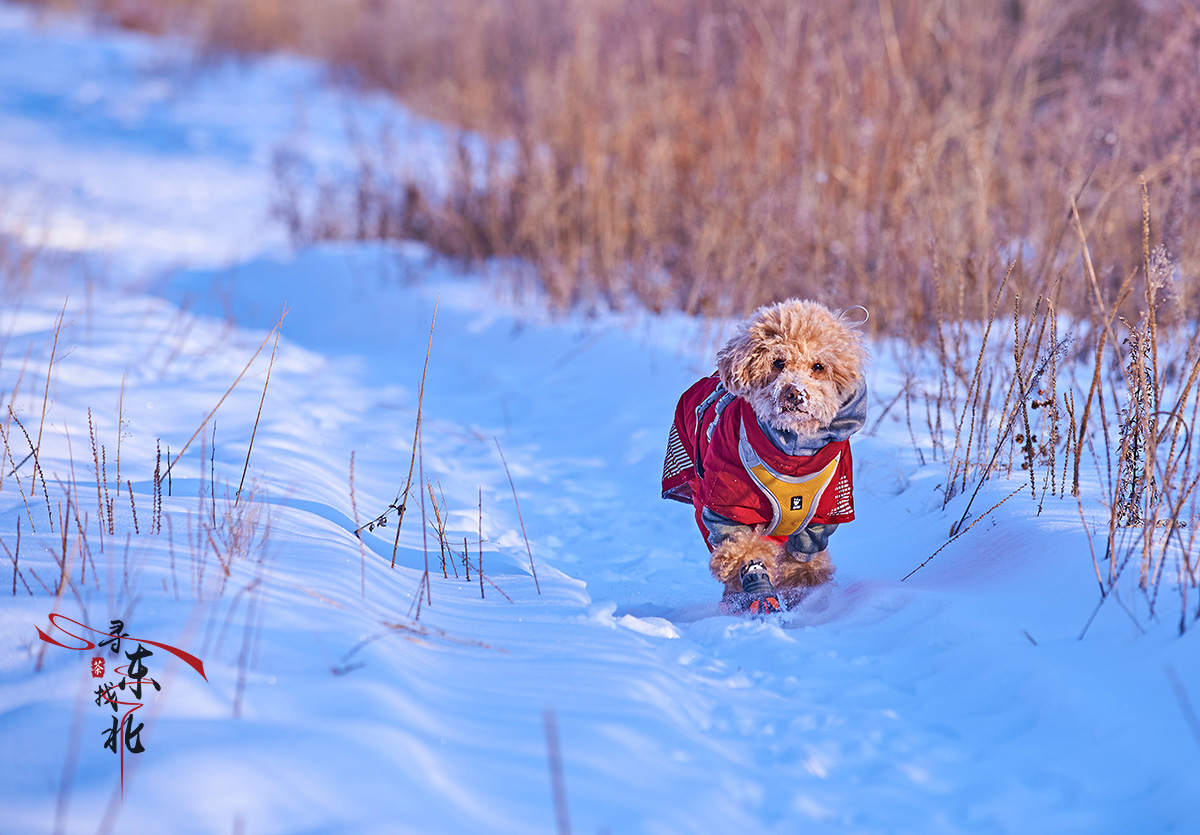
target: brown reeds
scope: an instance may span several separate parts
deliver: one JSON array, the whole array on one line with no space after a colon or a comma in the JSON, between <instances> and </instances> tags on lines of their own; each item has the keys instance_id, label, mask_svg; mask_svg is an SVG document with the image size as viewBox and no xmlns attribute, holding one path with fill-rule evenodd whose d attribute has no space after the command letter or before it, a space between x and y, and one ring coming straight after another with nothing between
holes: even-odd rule
<instances>
[{"instance_id":1,"label":"brown reeds","mask_svg":"<svg viewBox=\"0 0 1200 835\"><path fill-rule=\"evenodd\" d=\"M482 132L459 141L444 195L406 169L388 136L354 135L357 171L344 182L315 186L279 157L281 213L300 238L416 238L466 258L515 253L534 266L543 291L558 305L642 305L704 314L735 313L788 294L872 306L871 327L937 352L936 383L924 392L913 374L904 387L905 416L915 447L922 405L933 455L947 466L946 501L988 480L1007 460L1025 465L1035 495L1039 466L1051 495L1060 453L1063 485L1080 495L1082 452L1092 449L1112 508L1102 585L1111 595L1125 566L1139 565L1138 580L1153 608L1169 575L1181 589L1182 629L1197 582L1195 493L1200 467L1190 439L1196 426L1200 336L1165 340L1159 331L1184 332L1197 313L1200 123L1187 119L1200 95L1194 56L1200 18L1191 7L1123 1L850 0L846 2L593 0L352 0L335 6L321 0L89 0L123 25L158 31L183 22L217 50L298 49L326 59L437 117ZM1070 425L1064 443L1056 423L1063 356L1058 316L1084 332L1076 362L1092 379L1060 393ZM103 450L92 429L99 531L114 530ZM1011 357L994 363L992 324L1001 303L1014 308ZM423 371L409 476L390 509L398 513L393 565L421 441ZM25 491L11 447L5 449L33 527L29 502L42 475L38 461ZM157 478L157 528L161 529L161 484L195 436ZM972 495L952 534L968 530ZM218 527L213 477L208 528ZM1118 533L1141 534L1135 545L1118 542ZM211 551L198 528L195 553ZM1038 299L1031 317L1017 299ZM1111 430L1127 425L1115 450ZM122 421L118 415L118 491Z\"/></svg>"},{"instance_id":2,"label":"brown reeds","mask_svg":"<svg viewBox=\"0 0 1200 835\"><path fill-rule=\"evenodd\" d=\"M931 325L929 297L940 293L967 317L983 319L992 294L987 263L1014 232L1033 236L1016 276L1026 286L1062 257L1056 241L1064 191L1091 178L1083 199L1098 209L1089 234L1113 257L1131 254L1124 237L1134 219L1109 194L1123 180L1106 133L1097 141L1092 124L1115 124L1117 139L1142 169L1159 162L1155 140L1188 167L1197 162L1183 136L1149 137L1129 98L1087 96L1086 73L1113 71L1086 4L1031 5L1014 21L1008 4L986 4L967 15L927 2L811 4L764 2L741 8L707 0L674 4L543 1L460 22L461 44L442 44L463 58L461 69L446 69L462 94L438 112L464 124L494 126L515 139L513 174L479 188L464 171L447 206L426 212L424 238L465 255L515 252L535 262L545 288L558 303L621 304L632 295L651 307L674 306L690 312L740 312L783 294L865 302L881 312L873 326L910 330ZM516 33L522 13L553 16L563 30L563 44L518 60L509 54L525 45ZM1157 44L1166 20L1125 7L1107 9L1126 42ZM1155 58L1153 69L1124 80L1136 90L1174 72ZM471 54L475 39L496 44L489 73ZM396 218L422 210L420 204L376 208ZM379 227L379 222L356 220L343 234ZM488 165L466 144L471 171ZM405 81L400 90L421 102L423 93ZM354 185L354 205L361 205L363 175ZM1077 57L1069 64L1060 55L1068 43Z\"/></svg>"},{"instance_id":3,"label":"brown reeds","mask_svg":"<svg viewBox=\"0 0 1200 835\"><path fill-rule=\"evenodd\" d=\"M1041 471L1040 514L1048 495L1066 495L1069 480L1087 536L1092 566L1102 594L1092 619L1107 600L1114 600L1141 630L1141 619L1122 597L1121 577L1136 577L1136 588L1153 618L1167 589L1178 590L1180 632L1200 615L1189 611L1189 599L1200 585L1200 560L1196 558L1197 490L1200 485L1200 461L1192 450L1192 436L1200 410L1200 326L1186 323L1183 272L1153 238L1148 187L1142 185L1140 266L1116 271L1106 282L1093 261L1089 225L1074 204L1069 216L1078 238L1076 284L1086 289L1091 306L1083 322L1060 328L1060 288L1072 278L1061 273L1039 297L1031 316L1022 313L1021 292L1012 291L1013 326L992 351L988 338L992 317L977 331L958 318L947 332L939 322L934 362L923 372L940 374L936 390L925 391L926 423L936 458L943 409L954 413L954 444L941 446L947 464L947 502L968 486L967 473L978 482L947 542L933 557L992 511L971 520L970 507L985 481L1002 469L1002 454L1007 451L1009 475L1020 468L1035 500ZM1104 555L1096 549L1081 497L1081 459L1085 448L1091 451L1108 514ZM1142 271L1139 315L1133 320L1121 315ZM973 372L963 366L964 350L979 344ZM995 371L1006 350L1010 361ZM985 384L980 370L986 366L990 376ZM941 299L940 311L954 307Z\"/></svg>"},{"instance_id":4,"label":"brown reeds","mask_svg":"<svg viewBox=\"0 0 1200 835\"><path fill-rule=\"evenodd\" d=\"M788 294L871 304L873 329L925 338L939 315L986 321L996 289L993 265L1017 259L1012 281L1029 297L1043 276L1056 274L1074 258L1063 217L1072 194L1089 217L1087 237L1104 256L1098 275L1138 260L1140 212L1116 195L1140 178L1158 188L1146 198L1155 211L1183 207L1162 235L1192 282L1200 250L1194 227L1195 178L1200 167L1200 125L1185 119L1200 92L1193 55L1200 19L1190 8L1112 0L942 2L938 0L851 0L847 2L591 0L353 0L333 6L321 0L174 0L153 4L92 0L87 4L126 25L158 31L174 25L200 35L213 50L252 51L283 47L321 57L440 119L500 138L459 143L445 197L405 167L390 135L354 135L359 170L345 183L309 184L281 172L282 207L299 237L418 238L465 257L515 253L535 265L544 290L559 304L622 305L634 297L647 307L734 314ZM1091 312L1090 288L1073 283L1056 303L1062 311L1085 319Z\"/></svg>"},{"instance_id":5,"label":"brown reeds","mask_svg":"<svg viewBox=\"0 0 1200 835\"><path fill-rule=\"evenodd\" d=\"M1089 408L1093 398L1099 407L1109 469L1106 487L1110 509L1106 545L1107 577L1101 572L1099 560L1092 556L1102 593L1092 619L1106 600L1115 599L1138 622L1121 598L1118 582L1128 568L1137 565L1137 586L1147 598L1149 614L1154 617L1169 559L1177 566L1171 584L1180 592L1180 633L1195 616L1188 613L1188 592L1198 586L1195 551L1196 489L1200 482L1200 462L1192 452L1191 436L1197 423L1197 379L1200 374L1200 327L1176 325L1169 340L1160 340L1162 305L1168 299L1177 318L1183 311L1176 269L1160 246L1152 250L1148 187L1142 182L1142 306L1140 316L1133 322L1118 314L1120 301L1131 293L1136 270L1117 289L1117 303L1105 303L1089 253L1088 239L1077 211L1072 214L1080 240L1083 267L1093 293L1096 351L1091 383L1076 432L1074 493L1079 494L1079 460L1084 439L1090 446ZM1118 370L1108 378L1109 400L1118 405L1119 443L1115 449L1108 443L1108 422L1104 417L1105 390L1102 380L1104 366ZM1118 321L1126 336L1121 340L1116 332ZM1104 361L1106 346L1112 362ZM1166 368L1176 368L1169 377Z\"/></svg>"}]
</instances>

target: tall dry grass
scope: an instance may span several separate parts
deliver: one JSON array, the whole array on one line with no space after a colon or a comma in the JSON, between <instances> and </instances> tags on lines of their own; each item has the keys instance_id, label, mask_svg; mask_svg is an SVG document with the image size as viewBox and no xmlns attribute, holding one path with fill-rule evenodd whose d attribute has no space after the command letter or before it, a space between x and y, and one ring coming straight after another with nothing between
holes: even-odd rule
<instances>
[{"instance_id":1,"label":"tall dry grass","mask_svg":"<svg viewBox=\"0 0 1200 835\"><path fill-rule=\"evenodd\" d=\"M1139 622L1132 605L1152 620L1170 617L1177 604L1181 634L1200 617L1200 553L1195 531L1200 523L1200 457L1192 441L1200 422L1200 326L1195 319L1164 327L1164 313L1181 310L1184 275L1163 246L1153 247L1149 193L1142 192L1142 262L1127 271L1121 286L1109 299L1102 293L1090 242L1081 219L1074 214L1074 238L1081 253L1074 276L1064 274L1048 294L1031 301L1015 293L1006 324L999 292L986 322L937 322L931 347L908 346L900 361L909 380L888 411L902 398L915 445L926 444L931 460L944 464L943 511L957 498L948 542L908 574L914 573L1019 492L1027 491L1040 516L1049 499L1073 496L1088 533L1101 604L1114 599ZM1064 281L1075 278L1093 289L1093 309L1086 318L1060 317L1057 299ZM1017 488L983 511L984 486L995 477L1018 477ZM1105 508L1103 529L1094 538L1084 510L1084 498ZM1129 304L1139 311L1131 320L1119 314Z\"/></svg>"},{"instance_id":2,"label":"tall dry grass","mask_svg":"<svg viewBox=\"0 0 1200 835\"><path fill-rule=\"evenodd\" d=\"M418 109L505 140L506 167L463 159L464 170L490 170L486 186L464 173L445 202L430 203L422 184L387 175L392 162L381 146L367 149L356 181L326 191L309 218L294 218L297 234L319 237L419 237L462 255L517 254L531 262L555 302L678 308L690 312L740 314L765 301L792 294L872 308L872 326L894 333L926 334L938 317L986 320L1007 264L1016 258L1009 289L1032 299L1079 255L1068 224L1074 198L1095 251L1109 259L1096 265L1103 293L1115 292L1127 263L1139 262L1141 219L1135 196L1139 177L1150 183L1154 215L1168 220L1157 234L1189 277L1200 254L1194 219L1200 163L1200 15L1183 0L854 0L808 3L770 0L371 0L93 0L87 5L128 26L190 28L215 50L293 49L325 58L347 75L396 92ZM1092 308L1089 288L1073 280L1061 289L1062 309L1084 315Z\"/></svg>"},{"instance_id":3,"label":"tall dry grass","mask_svg":"<svg viewBox=\"0 0 1200 835\"><path fill-rule=\"evenodd\" d=\"M447 195L404 173L386 136L357 138L358 171L345 182L312 186L285 155L279 158L280 212L298 239L413 237L461 256L517 255L533 266L549 298L558 305L643 306L705 314L740 314L789 294L871 308L870 328L907 339L933 360L938 380L904 389L906 420L925 425L946 468L946 499L975 490L951 536L966 532L977 487L995 472L1027 471L1033 496L1078 494L1085 449L1109 468L1099 474L1112 507L1104 573L1096 560L1103 600L1115 591L1121 565L1139 564L1139 587L1156 601L1167 573L1182 594L1182 623L1200 614L1194 539L1199 460L1192 455L1200 345L1196 289L1200 252L1200 12L1187 0L443 0L35 0L43 5L85 6L122 25L151 30L185 28L215 53L285 48L320 57L347 78L398 93L410 106L491 138L485 150L464 141ZM1133 545L1118 531L1141 531Z\"/></svg>"}]
</instances>

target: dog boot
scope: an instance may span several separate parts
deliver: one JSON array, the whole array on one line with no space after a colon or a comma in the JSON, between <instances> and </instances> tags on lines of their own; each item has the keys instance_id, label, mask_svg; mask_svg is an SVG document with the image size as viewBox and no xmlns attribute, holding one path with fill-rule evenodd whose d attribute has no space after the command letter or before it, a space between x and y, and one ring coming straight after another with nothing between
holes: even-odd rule
<instances>
[{"instance_id":1,"label":"dog boot","mask_svg":"<svg viewBox=\"0 0 1200 835\"><path fill-rule=\"evenodd\" d=\"M743 566L740 571L742 592L727 592L722 601L722 610L730 614L747 613L758 616L781 612L782 608L777 594L770 580L766 567L762 561L752 560Z\"/></svg>"}]
</instances>

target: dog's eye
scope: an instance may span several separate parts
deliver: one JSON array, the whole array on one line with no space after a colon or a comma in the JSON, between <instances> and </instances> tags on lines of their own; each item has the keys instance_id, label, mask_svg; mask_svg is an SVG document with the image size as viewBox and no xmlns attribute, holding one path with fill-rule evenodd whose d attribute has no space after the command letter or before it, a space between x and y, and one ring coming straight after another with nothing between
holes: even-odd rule
<instances>
[{"instance_id":1,"label":"dog's eye","mask_svg":"<svg viewBox=\"0 0 1200 835\"><path fill-rule=\"evenodd\" d=\"M815 362L812 366L812 371L816 373L822 373L825 369L824 365L819 362Z\"/></svg>"},{"instance_id":2,"label":"dog's eye","mask_svg":"<svg viewBox=\"0 0 1200 835\"><path fill-rule=\"evenodd\" d=\"M782 370L786 367L786 363L784 359L776 359L773 363L774 369L778 370Z\"/></svg>"}]
</instances>

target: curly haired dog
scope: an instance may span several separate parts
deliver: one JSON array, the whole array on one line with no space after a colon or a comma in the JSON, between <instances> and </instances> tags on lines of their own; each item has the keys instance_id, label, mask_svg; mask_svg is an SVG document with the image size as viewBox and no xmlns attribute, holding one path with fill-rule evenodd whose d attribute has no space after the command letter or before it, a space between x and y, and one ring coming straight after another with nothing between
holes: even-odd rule
<instances>
[{"instance_id":1,"label":"curly haired dog","mask_svg":"<svg viewBox=\"0 0 1200 835\"><path fill-rule=\"evenodd\" d=\"M864 424L867 392L863 372L868 356L855 325L817 302L793 299L757 309L716 356L717 373L694 384L679 400L668 444L663 480L663 497L694 504L697 523L711 552L710 569L725 588L723 603L726 611L775 611L781 598L789 605L799 600L806 588L829 581L834 571L827 549L829 537L840 523L853 520L852 467L848 438Z\"/></svg>"}]
</instances>

